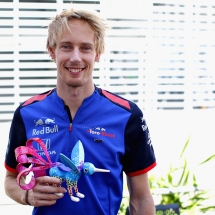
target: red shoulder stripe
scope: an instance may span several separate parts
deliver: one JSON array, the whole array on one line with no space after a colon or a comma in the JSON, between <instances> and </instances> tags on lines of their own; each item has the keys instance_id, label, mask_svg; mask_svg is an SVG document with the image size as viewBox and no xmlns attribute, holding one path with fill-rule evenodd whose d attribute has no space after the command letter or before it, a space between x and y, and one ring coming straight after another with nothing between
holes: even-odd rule
<instances>
[{"instance_id":1,"label":"red shoulder stripe","mask_svg":"<svg viewBox=\"0 0 215 215\"><path fill-rule=\"evenodd\" d=\"M25 106L34 102L35 101L40 101L46 98L52 91L53 90L48 91L47 93L36 95L32 97L26 101L25 100L25 104L24 102L22 106Z\"/></svg>"},{"instance_id":2,"label":"red shoulder stripe","mask_svg":"<svg viewBox=\"0 0 215 215\"><path fill-rule=\"evenodd\" d=\"M130 105L128 101L127 101L112 94L107 92L108 91L102 90L102 93L108 98L112 101L121 105L129 109L130 109Z\"/></svg>"},{"instance_id":3,"label":"red shoulder stripe","mask_svg":"<svg viewBox=\"0 0 215 215\"><path fill-rule=\"evenodd\" d=\"M140 175L146 173L156 166L156 162L153 163L153 164L146 168L142 170L131 173L127 173L125 174L131 177Z\"/></svg>"}]
</instances>

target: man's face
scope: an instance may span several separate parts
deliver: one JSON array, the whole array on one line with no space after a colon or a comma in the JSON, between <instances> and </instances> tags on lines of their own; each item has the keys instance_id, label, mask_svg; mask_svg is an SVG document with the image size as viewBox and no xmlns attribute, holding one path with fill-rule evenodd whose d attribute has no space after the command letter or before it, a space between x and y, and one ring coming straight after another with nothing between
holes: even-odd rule
<instances>
[{"instance_id":1,"label":"man's face","mask_svg":"<svg viewBox=\"0 0 215 215\"><path fill-rule=\"evenodd\" d=\"M93 71L95 61L98 61L100 56L96 53L94 41L95 33L90 27L88 23L82 21L77 19L71 20L68 24L71 31L66 30L62 35L57 44L55 49L50 51L51 56L55 61L57 65L58 77L57 76L58 81L58 85L63 86L61 85L66 85L72 87L78 87L88 85L92 85L93 79L92 73Z\"/></svg>"}]
</instances>

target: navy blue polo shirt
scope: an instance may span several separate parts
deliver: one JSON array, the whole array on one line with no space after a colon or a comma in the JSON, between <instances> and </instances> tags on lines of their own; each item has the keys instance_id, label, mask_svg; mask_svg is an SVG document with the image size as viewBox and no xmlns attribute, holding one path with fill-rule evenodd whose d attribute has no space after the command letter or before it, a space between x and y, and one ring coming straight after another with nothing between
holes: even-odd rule
<instances>
[{"instance_id":1,"label":"navy blue polo shirt","mask_svg":"<svg viewBox=\"0 0 215 215\"><path fill-rule=\"evenodd\" d=\"M14 151L17 146L24 145L28 139L36 137L41 138L45 143L52 162L60 162L59 158L60 152L70 158L74 145L80 140L83 144L85 156L84 161L93 163L98 168L111 170L109 173L95 173L90 176L82 175L78 182L78 186L79 192L84 194L85 198L81 199L78 203L72 201L67 192L62 199L57 200L56 204L51 206L35 207L33 211L34 215L57 215L61 214L98 215L116 215L119 209L121 201L123 188L123 171L129 176L136 176L147 172L156 165L156 161L152 145L148 128L142 112L135 103L104 90L96 88L93 94L85 99L72 120L68 109L64 104L63 100L57 95L56 89L47 92L33 97L20 105L15 111L11 126L8 147L5 160L5 166L8 171L16 172L17 163L15 157ZM46 159L45 154L35 142L33 147L37 148L39 155Z\"/></svg>"}]
</instances>

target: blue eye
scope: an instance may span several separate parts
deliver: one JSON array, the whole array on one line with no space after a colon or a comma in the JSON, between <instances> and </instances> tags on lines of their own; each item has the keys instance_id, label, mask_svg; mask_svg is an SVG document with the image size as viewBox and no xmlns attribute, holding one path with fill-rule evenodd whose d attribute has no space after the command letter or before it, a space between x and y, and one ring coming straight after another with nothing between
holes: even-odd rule
<instances>
[{"instance_id":1,"label":"blue eye","mask_svg":"<svg viewBox=\"0 0 215 215\"><path fill-rule=\"evenodd\" d=\"M90 51L91 49L91 47L85 46L87 47L82 47L82 50L85 51Z\"/></svg>"},{"instance_id":2,"label":"blue eye","mask_svg":"<svg viewBox=\"0 0 215 215\"><path fill-rule=\"evenodd\" d=\"M69 46L65 45L61 47L64 49L69 49Z\"/></svg>"}]
</instances>

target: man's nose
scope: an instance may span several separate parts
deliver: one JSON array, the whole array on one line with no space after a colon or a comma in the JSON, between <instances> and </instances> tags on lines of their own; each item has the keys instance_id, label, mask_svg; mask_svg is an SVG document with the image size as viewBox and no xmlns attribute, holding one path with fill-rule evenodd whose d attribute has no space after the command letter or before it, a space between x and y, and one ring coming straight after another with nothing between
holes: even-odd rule
<instances>
[{"instance_id":1,"label":"man's nose","mask_svg":"<svg viewBox=\"0 0 215 215\"><path fill-rule=\"evenodd\" d=\"M72 52L71 51L70 61L81 61L81 57L80 54L81 54L79 49L78 48L74 48Z\"/></svg>"}]
</instances>

